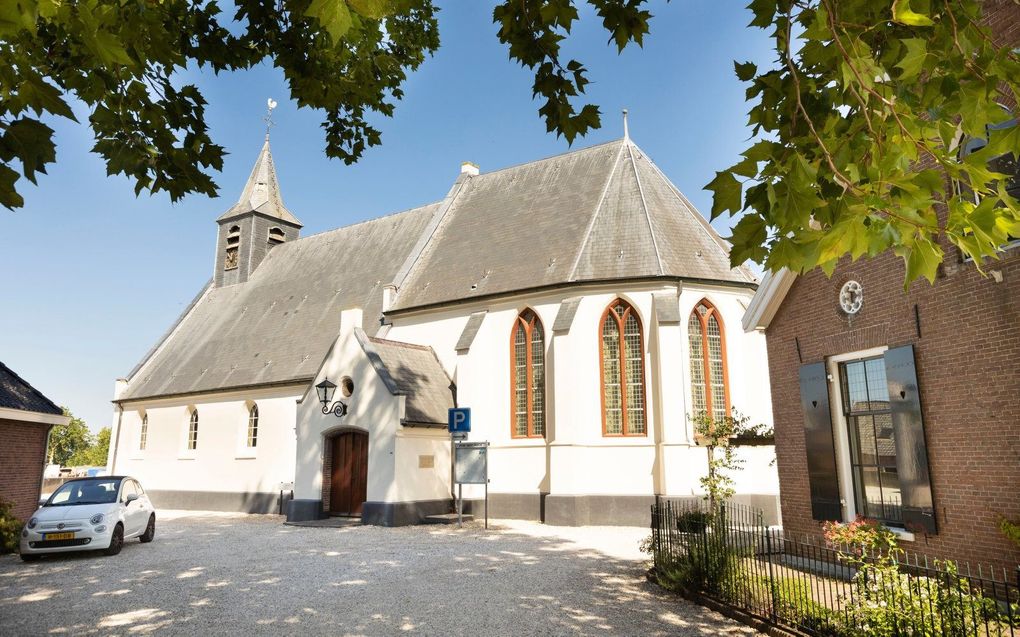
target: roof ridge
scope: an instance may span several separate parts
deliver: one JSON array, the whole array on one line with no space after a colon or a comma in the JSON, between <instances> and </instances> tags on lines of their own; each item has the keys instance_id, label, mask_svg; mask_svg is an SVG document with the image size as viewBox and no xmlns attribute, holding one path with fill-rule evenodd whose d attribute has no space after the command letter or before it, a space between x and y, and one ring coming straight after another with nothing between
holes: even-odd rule
<instances>
[{"instance_id":1,"label":"roof ridge","mask_svg":"<svg viewBox=\"0 0 1020 637\"><path fill-rule=\"evenodd\" d=\"M664 274L665 272L654 228L651 220L651 216L637 167L633 151L634 144L628 138L627 143L628 153L631 160L631 166L638 188L653 246L660 275Z\"/></svg>"},{"instance_id":2,"label":"roof ridge","mask_svg":"<svg viewBox=\"0 0 1020 637\"><path fill-rule=\"evenodd\" d=\"M355 222L351 224L337 227L300 237L296 239L281 244L276 248L280 248L298 243L304 240L323 236L328 234L357 228L357 227L403 215L421 210L430 206L441 204L443 201L435 201L426 204L410 208Z\"/></svg>"},{"instance_id":3,"label":"roof ridge","mask_svg":"<svg viewBox=\"0 0 1020 637\"><path fill-rule=\"evenodd\" d=\"M575 154L593 150L601 147L624 142L624 138L620 138L596 144L582 148L575 149L529 161L522 162L487 172L480 173L477 177L485 177L512 170L561 158Z\"/></svg>"},{"instance_id":4,"label":"roof ridge","mask_svg":"<svg viewBox=\"0 0 1020 637\"><path fill-rule=\"evenodd\" d=\"M568 276L566 280L571 281L575 280L577 270L582 256L589 241L600 211L602 209L608 190L616 171L624 146L622 144L617 153L612 166L609 171L607 178L595 207L593 211L584 235Z\"/></svg>"},{"instance_id":5,"label":"roof ridge","mask_svg":"<svg viewBox=\"0 0 1020 637\"><path fill-rule=\"evenodd\" d=\"M372 336L366 336L370 341L374 343L386 345L391 345L424 351L434 351L432 347L413 343L388 339Z\"/></svg>"},{"instance_id":6,"label":"roof ridge","mask_svg":"<svg viewBox=\"0 0 1020 637\"><path fill-rule=\"evenodd\" d=\"M63 415L63 409L30 383L10 368L0 361L0 367L22 384L30 391L54 408L58 414Z\"/></svg>"},{"instance_id":7,"label":"roof ridge","mask_svg":"<svg viewBox=\"0 0 1020 637\"><path fill-rule=\"evenodd\" d=\"M442 201L438 202L439 208L433 212L433 216L422 230L421 234L405 258L400 268L394 275L390 284L396 287L396 294L398 298L405 282L409 279L444 223L459 196L469 185L473 177L462 172L455 180L447 194ZM398 302L395 297L394 303Z\"/></svg>"}]
</instances>

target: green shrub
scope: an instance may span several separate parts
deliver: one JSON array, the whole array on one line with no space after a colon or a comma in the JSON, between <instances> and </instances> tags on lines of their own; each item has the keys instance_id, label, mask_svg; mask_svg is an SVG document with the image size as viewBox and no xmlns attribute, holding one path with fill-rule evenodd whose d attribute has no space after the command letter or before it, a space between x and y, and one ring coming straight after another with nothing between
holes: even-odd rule
<instances>
[{"instance_id":1,"label":"green shrub","mask_svg":"<svg viewBox=\"0 0 1020 637\"><path fill-rule=\"evenodd\" d=\"M693 511L687 511L679 515L677 519L677 527L680 532L685 533L703 533L711 522L713 516L709 513L695 510Z\"/></svg>"},{"instance_id":2,"label":"green shrub","mask_svg":"<svg viewBox=\"0 0 1020 637\"><path fill-rule=\"evenodd\" d=\"M14 516L11 510L12 504L0 497L0 554L16 551L19 544L19 536L23 526L23 522Z\"/></svg>"}]
</instances>

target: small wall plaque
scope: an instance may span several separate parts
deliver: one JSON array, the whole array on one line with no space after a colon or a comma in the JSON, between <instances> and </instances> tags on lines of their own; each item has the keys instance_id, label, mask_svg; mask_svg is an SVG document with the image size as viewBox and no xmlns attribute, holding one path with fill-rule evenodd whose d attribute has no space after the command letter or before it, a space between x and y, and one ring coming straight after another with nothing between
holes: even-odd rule
<instances>
[{"instance_id":1,"label":"small wall plaque","mask_svg":"<svg viewBox=\"0 0 1020 637\"><path fill-rule=\"evenodd\" d=\"M418 457L420 469L429 469L434 468L435 456L433 455L419 455Z\"/></svg>"}]
</instances>

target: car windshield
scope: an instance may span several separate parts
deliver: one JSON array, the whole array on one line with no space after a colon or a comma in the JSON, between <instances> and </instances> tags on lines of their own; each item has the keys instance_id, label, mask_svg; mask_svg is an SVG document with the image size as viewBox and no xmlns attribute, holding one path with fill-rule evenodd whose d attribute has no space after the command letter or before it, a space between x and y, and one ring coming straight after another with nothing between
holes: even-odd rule
<instances>
[{"instance_id":1,"label":"car windshield","mask_svg":"<svg viewBox=\"0 0 1020 637\"><path fill-rule=\"evenodd\" d=\"M67 482L52 494L45 506L58 506L113 503L117 501L117 496L120 484L120 479L100 479L98 480L78 480Z\"/></svg>"}]
</instances>

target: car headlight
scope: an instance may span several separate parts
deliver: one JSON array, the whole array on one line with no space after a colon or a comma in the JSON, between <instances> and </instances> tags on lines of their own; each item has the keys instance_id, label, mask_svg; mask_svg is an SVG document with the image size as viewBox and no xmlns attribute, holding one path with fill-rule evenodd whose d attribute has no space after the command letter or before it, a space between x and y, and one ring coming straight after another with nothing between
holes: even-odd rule
<instances>
[{"instance_id":1,"label":"car headlight","mask_svg":"<svg viewBox=\"0 0 1020 637\"><path fill-rule=\"evenodd\" d=\"M34 529L37 525L38 521L37 518L33 517L29 521L27 525L29 529Z\"/></svg>"},{"instance_id":2,"label":"car headlight","mask_svg":"<svg viewBox=\"0 0 1020 637\"><path fill-rule=\"evenodd\" d=\"M94 525L98 525L99 524L103 521L104 517L104 515L100 513L95 515L90 518L90 523Z\"/></svg>"}]
</instances>

